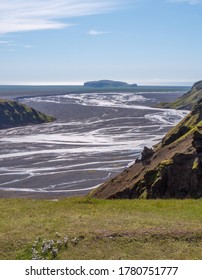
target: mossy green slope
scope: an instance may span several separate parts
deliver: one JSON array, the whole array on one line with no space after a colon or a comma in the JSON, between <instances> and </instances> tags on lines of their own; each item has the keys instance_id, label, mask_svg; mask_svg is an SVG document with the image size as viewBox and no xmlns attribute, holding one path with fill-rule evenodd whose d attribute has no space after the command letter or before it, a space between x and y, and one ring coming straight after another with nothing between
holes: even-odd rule
<instances>
[{"instance_id":1,"label":"mossy green slope","mask_svg":"<svg viewBox=\"0 0 202 280\"><path fill-rule=\"evenodd\" d=\"M167 133L165 137L163 139L161 144L163 145L167 145L175 141L178 141L182 138L180 137L184 137L193 132L202 126L202 102L199 102L197 106L192 110L192 112L187 115L183 120Z\"/></svg>"},{"instance_id":2,"label":"mossy green slope","mask_svg":"<svg viewBox=\"0 0 202 280\"><path fill-rule=\"evenodd\" d=\"M28 106L15 101L0 99L0 129L2 129L20 126L28 125L33 124L37 124L54 121L55 119L54 117L44 114Z\"/></svg>"},{"instance_id":3,"label":"mossy green slope","mask_svg":"<svg viewBox=\"0 0 202 280\"><path fill-rule=\"evenodd\" d=\"M202 99L202 81L198 81L198 82L194 84L190 91L189 91L175 101L170 103L163 102L156 105L156 107L163 108L171 108L182 109L186 109L190 110L196 106L198 102Z\"/></svg>"}]
</instances>

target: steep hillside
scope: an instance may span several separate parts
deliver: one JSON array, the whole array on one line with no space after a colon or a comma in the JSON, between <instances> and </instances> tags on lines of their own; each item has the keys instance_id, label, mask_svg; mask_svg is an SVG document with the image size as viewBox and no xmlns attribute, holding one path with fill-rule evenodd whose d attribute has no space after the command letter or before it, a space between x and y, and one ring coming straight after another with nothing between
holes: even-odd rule
<instances>
[{"instance_id":1,"label":"steep hillside","mask_svg":"<svg viewBox=\"0 0 202 280\"><path fill-rule=\"evenodd\" d=\"M155 198L186 198L190 197L197 198L202 197L202 102L199 102L192 112L188 115L175 127L169 132L166 135L161 142L152 149L144 148L141 159L136 160L136 163L129 168L125 170L119 175L103 184L90 195L99 198Z\"/></svg>"},{"instance_id":2,"label":"steep hillside","mask_svg":"<svg viewBox=\"0 0 202 280\"><path fill-rule=\"evenodd\" d=\"M166 103L164 102L157 104L157 106L155 107L166 108L171 108L182 109L186 109L190 110L193 109L199 101L202 100L202 81L198 81L200 82L195 83L191 89L191 90L186 93L175 101L170 103Z\"/></svg>"},{"instance_id":3,"label":"steep hillside","mask_svg":"<svg viewBox=\"0 0 202 280\"><path fill-rule=\"evenodd\" d=\"M0 129L2 129L14 127L27 125L32 124L37 124L46 122L50 122L55 120L56 119L51 116L49 116L38 111L30 107L20 103L13 101L0 99Z\"/></svg>"}]
</instances>

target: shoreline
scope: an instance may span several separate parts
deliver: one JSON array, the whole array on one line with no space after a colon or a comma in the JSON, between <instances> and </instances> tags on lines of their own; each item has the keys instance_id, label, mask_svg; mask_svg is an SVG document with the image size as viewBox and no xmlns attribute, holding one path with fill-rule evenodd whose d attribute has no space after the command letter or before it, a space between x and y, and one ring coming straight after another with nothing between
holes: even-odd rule
<instances>
[{"instance_id":1,"label":"shoreline","mask_svg":"<svg viewBox=\"0 0 202 280\"><path fill-rule=\"evenodd\" d=\"M21 99L28 98L52 96L71 94L97 93L109 93L107 92L114 93L131 93L142 94L141 90L147 90L147 93L153 93L153 91L159 91L160 94L163 90L167 90L169 89L175 93L177 88L181 91L187 91L192 87L184 86L137 86L137 88L113 88L105 89L93 88L89 88L82 86L26 86L28 85L22 86L19 85L15 86L11 86L7 85L3 86L0 85L0 98L15 100L17 101ZM21 93L20 88L24 89ZM9 90L9 88L13 88L13 90ZM26 94L24 91L26 88Z\"/></svg>"}]
</instances>

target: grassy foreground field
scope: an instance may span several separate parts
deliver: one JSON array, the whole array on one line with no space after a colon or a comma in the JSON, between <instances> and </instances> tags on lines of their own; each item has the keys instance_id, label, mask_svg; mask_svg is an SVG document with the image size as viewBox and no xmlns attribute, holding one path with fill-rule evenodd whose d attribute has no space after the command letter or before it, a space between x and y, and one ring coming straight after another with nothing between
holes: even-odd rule
<instances>
[{"instance_id":1,"label":"grassy foreground field","mask_svg":"<svg viewBox=\"0 0 202 280\"><path fill-rule=\"evenodd\" d=\"M202 200L98 200L86 198L68 198L57 201L6 199L0 199L0 259L30 259L34 258L61 259L202 259Z\"/></svg>"}]
</instances>

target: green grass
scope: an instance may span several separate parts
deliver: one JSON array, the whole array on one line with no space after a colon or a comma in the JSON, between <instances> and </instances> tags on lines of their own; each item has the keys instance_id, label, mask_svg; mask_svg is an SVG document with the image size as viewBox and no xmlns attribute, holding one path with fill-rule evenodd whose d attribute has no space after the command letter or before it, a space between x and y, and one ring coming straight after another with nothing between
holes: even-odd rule
<instances>
[{"instance_id":1,"label":"green grass","mask_svg":"<svg viewBox=\"0 0 202 280\"><path fill-rule=\"evenodd\" d=\"M202 90L201 88L195 89L197 88L192 88L190 91L183 95L173 102L160 102L160 103L156 105L156 107L163 108L182 109L186 107L186 108L191 110L192 109L196 106L199 100L201 100L202 96Z\"/></svg>"},{"instance_id":2,"label":"green grass","mask_svg":"<svg viewBox=\"0 0 202 280\"><path fill-rule=\"evenodd\" d=\"M63 242L64 238L68 238L67 244L62 244L59 248L58 254L54 258L61 259L202 259L202 200L98 200L86 198L70 198L57 201L8 199L0 199L0 259L32 259L32 248L35 241L38 240L37 251L41 246L44 240L53 240L56 242ZM42 256L48 258L53 258L49 253ZM77 243L73 242L75 238L79 241Z\"/></svg>"}]
</instances>

